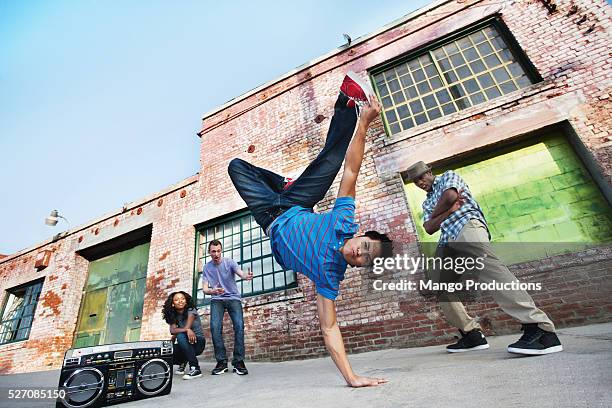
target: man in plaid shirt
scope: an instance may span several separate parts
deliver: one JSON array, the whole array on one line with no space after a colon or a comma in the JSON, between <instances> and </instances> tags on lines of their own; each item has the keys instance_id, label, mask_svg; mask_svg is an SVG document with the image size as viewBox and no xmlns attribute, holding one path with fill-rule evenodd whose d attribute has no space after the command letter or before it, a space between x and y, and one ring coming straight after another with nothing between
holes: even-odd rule
<instances>
[{"instance_id":1,"label":"man in plaid shirt","mask_svg":"<svg viewBox=\"0 0 612 408\"><path fill-rule=\"evenodd\" d=\"M428 193L423 205L424 229L430 235L442 230L435 257L447 258L483 259L484 269L474 271L479 282L506 284L517 282L516 278L493 252L490 243L490 235L483 211L473 197L467 185L458 174L450 170L439 176L435 176L428 165L420 161L406 169L406 175L420 188ZM562 351L562 346L555 332L554 325L547 315L535 305L530 295L525 290L496 290L489 292L502 310L522 323L523 335L518 341L508 346L508 352L531 355L540 355ZM485 349L490 348L476 319L469 316L456 293L444 292L437 299L448 323L460 330L461 337L457 343L447 346L447 351L451 353ZM457 281L462 277L459 270L447 272L442 270L440 275L451 281Z\"/></svg>"},{"instance_id":2,"label":"man in plaid shirt","mask_svg":"<svg viewBox=\"0 0 612 408\"><path fill-rule=\"evenodd\" d=\"M439 242L443 244L447 243L449 239L455 240L466 224L472 219L478 220L486 227L486 221L482 210L478 204L473 198L468 186L458 174L451 170L438 177L434 177L431 191L428 192L427 197L422 206L424 213L424 222L429 222L434 214L437 205L444 193L450 189L458 192L462 192L463 204L455 211L450 213L440 224L441 236ZM453 198L450 191L447 197ZM490 234L487 227L487 232L490 239Z\"/></svg>"}]
</instances>

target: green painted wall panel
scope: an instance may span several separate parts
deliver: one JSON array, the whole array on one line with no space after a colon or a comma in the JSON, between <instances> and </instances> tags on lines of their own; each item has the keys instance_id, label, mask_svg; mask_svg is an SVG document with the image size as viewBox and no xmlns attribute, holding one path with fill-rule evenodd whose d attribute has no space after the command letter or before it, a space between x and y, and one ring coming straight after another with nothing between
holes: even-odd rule
<instances>
[{"instance_id":1,"label":"green painted wall panel","mask_svg":"<svg viewBox=\"0 0 612 408\"><path fill-rule=\"evenodd\" d=\"M106 288L104 288L85 293L83 303L79 317L78 332L93 332L103 330L105 325L106 317L107 292Z\"/></svg>"},{"instance_id":2,"label":"green painted wall panel","mask_svg":"<svg viewBox=\"0 0 612 408\"><path fill-rule=\"evenodd\" d=\"M569 144L561 134L552 134L535 144L514 149L476 163L457 163L455 167L436 169L435 173L440 174L449 169L453 169L465 179L476 199L482 207L490 227L493 243L579 243L589 245L612 242L612 212L609 205ZM416 222L420 242L438 242L439 232L431 236L426 234L422 226L422 203L426 194L412 183L407 183L405 189L412 214ZM515 250L508 250L501 257L508 263L537 259L561 252L563 245L535 245L532 252L527 255L517 254ZM579 246L570 245L573 251Z\"/></svg>"},{"instance_id":3,"label":"green painted wall panel","mask_svg":"<svg viewBox=\"0 0 612 408\"><path fill-rule=\"evenodd\" d=\"M149 255L150 243L146 243L121 252L90 262L88 279L82 305L74 343L76 347L138 340L140 335L148 259Z\"/></svg>"},{"instance_id":4,"label":"green painted wall panel","mask_svg":"<svg viewBox=\"0 0 612 408\"><path fill-rule=\"evenodd\" d=\"M89 263L89 270L86 291L92 291L104 287L111 286L114 276L119 264L119 256L115 254Z\"/></svg>"},{"instance_id":5,"label":"green painted wall panel","mask_svg":"<svg viewBox=\"0 0 612 408\"><path fill-rule=\"evenodd\" d=\"M92 333L87 332L83 333L79 333L76 335L73 347L77 348L93 346L101 344L100 340L101 334L100 332L94 332Z\"/></svg>"},{"instance_id":6,"label":"green painted wall panel","mask_svg":"<svg viewBox=\"0 0 612 408\"><path fill-rule=\"evenodd\" d=\"M99 288L106 287L146 277L148 258L150 243L146 243L121 252L90 262L89 271L86 291L90 291Z\"/></svg>"}]
</instances>

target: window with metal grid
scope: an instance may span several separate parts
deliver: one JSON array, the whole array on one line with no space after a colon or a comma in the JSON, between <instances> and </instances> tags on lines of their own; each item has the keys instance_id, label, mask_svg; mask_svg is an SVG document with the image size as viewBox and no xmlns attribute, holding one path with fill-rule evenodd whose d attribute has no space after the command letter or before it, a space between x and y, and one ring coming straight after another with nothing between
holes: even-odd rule
<instances>
[{"instance_id":1,"label":"window with metal grid","mask_svg":"<svg viewBox=\"0 0 612 408\"><path fill-rule=\"evenodd\" d=\"M264 233L251 214L247 212L236 215L217 222L205 225L197 229L197 255L199 262L195 263L197 268L197 305L206 304L211 297L202 292L202 270L204 265L211 260L208 250L208 245L211 240L216 239L222 243L222 256L234 259L245 273L250 268L254 275L251 281L243 280L236 275L237 286L243 296L250 296L298 286L295 272L291 270L285 270L274 260L269 239Z\"/></svg>"},{"instance_id":2,"label":"window with metal grid","mask_svg":"<svg viewBox=\"0 0 612 408\"><path fill-rule=\"evenodd\" d=\"M16 341L26 340L29 336L36 307L39 298L43 283L42 281L37 281L25 285L7 290L6 302L5 302L0 323L0 344Z\"/></svg>"},{"instance_id":3,"label":"window with metal grid","mask_svg":"<svg viewBox=\"0 0 612 408\"><path fill-rule=\"evenodd\" d=\"M491 100L500 96L528 86L534 82L509 45L509 42L495 25L489 25L471 33L452 40L440 46L435 46L420 55L401 62L373 74L376 91L383 108L385 123L390 136L436 119Z\"/></svg>"}]
</instances>

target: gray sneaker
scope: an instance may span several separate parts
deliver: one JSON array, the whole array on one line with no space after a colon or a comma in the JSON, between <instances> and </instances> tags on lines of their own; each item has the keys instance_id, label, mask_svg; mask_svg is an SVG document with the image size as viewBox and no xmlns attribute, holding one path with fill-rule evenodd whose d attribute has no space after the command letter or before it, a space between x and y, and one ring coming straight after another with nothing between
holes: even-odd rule
<instances>
[{"instance_id":1,"label":"gray sneaker","mask_svg":"<svg viewBox=\"0 0 612 408\"><path fill-rule=\"evenodd\" d=\"M190 371L183 376L184 381L185 380L189 380L197 378L202 377L202 373L198 367L190 367Z\"/></svg>"},{"instance_id":2,"label":"gray sneaker","mask_svg":"<svg viewBox=\"0 0 612 408\"><path fill-rule=\"evenodd\" d=\"M184 375L186 371L186 369L187 363L183 363L179 365L175 372L175 374L180 375Z\"/></svg>"}]
</instances>

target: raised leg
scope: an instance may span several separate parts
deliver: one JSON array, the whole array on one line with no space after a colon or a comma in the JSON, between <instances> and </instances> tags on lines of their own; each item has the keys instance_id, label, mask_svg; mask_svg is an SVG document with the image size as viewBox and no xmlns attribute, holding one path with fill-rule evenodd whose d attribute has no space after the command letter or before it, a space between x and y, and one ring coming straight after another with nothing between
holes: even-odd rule
<instances>
[{"instance_id":1,"label":"raised leg","mask_svg":"<svg viewBox=\"0 0 612 408\"><path fill-rule=\"evenodd\" d=\"M357 114L356 109L347 107L348 98L341 92L334 106L334 112L327 135L325 146L319 154L289 188L281 194L282 207L300 206L311 209L317 203L322 200L332 184L340 169L357 124Z\"/></svg>"},{"instance_id":2,"label":"raised leg","mask_svg":"<svg viewBox=\"0 0 612 408\"><path fill-rule=\"evenodd\" d=\"M273 220L273 209L280 205L280 193L282 189L284 178L270 171L260 168L240 159L236 158L229 163L228 172L233 183L238 192L251 211L257 223L265 230Z\"/></svg>"}]
</instances>

